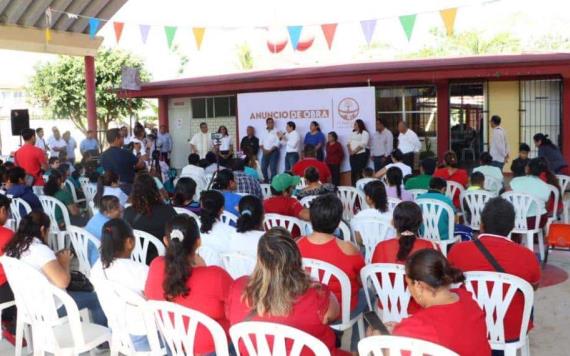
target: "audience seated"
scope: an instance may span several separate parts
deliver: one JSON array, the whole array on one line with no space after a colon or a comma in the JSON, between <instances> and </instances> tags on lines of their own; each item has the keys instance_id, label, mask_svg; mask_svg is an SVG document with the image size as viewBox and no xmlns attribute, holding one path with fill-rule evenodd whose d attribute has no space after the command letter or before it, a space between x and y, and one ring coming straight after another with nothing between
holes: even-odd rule
<instances>
[{"instance_id":1,"label":"audience seated","mask_svg":"<svg viewBox=\"0 0 570 356\"><path fill-rule=\"evenodd\" d=\"M511 170L514 177L524 176L526 173L526 167L530 161L529 156L530 149L529 145L525 143L521 143L519 147L519 154L518 158L514 159L511 164Z\"/></svg>"},{"instance_id":2,"label":"audience seated","mask_svg":"<svg viewBox=\"0 0 570 356\"><path fill-rule=\"evenodd\" d=\"M470 176L470 183L468 189L467 187L467 191L470 191L485 190L485 176L482 172L478 171L474 171ZM490 166L493 168L497 168L498 167Z\"/></svg>"},{"instance_id":3,"label":"audience seated","mask_svg":"<svg viewBox=\"0 0 570 356\"><path fill-rule=\"evenodd\" d=\"M465 272L474 271L493 271L511 274L519 277L527 281L537 290L541 274L540 265L534 253L527 248L511 241L508 236L514 226L515 220L515 211L512 205L503 198L497 197L488 201L481 215L481 232L477 240L456 244L449 253L449 263ZM519 292L514 298L512 303L505 316L505 337L507 341L517 340L519 336L523 310L524 297ZM486 249L495 262L488 259L482 251ZM496 263L500 270L496 269L492 264ZM532 329L532 318L528 329Z\"/></svg>"},{"instance_id":4,"label":"audience seated","mask_svg":"<svg viewBox=\"0 0 570 356\"><path fill-rule=\"evenodd\" d=\"M230 165L234 175L234 179L236 184L236 192L243 194L253 195L259 198L259 199L263 199L263 195L259 181L259 180L245 173L245 161L241 159L235 158L230 161Z\"/></svg>"},{"instance_id":5,"label":"audience seated","mask_svg":"<svg viewBox=\"0 0 570 356\"><path fill-rule=\"evenodd\" d=\"M392 167L387 170L386 176L387 180L387 187L386 191L388 197L400 199L402 201L413 201L413 197L412 194L405 190L403 184L403 178L401 169L398 167Z\"/></svg>"},{"instance_id":6,"label":"audience seated","mask_svg":"<svg viewBox=\"0 0 570 356\"><path fill-rule=\"evenodd\" d=\"M177 207L181 207L186 209L196 214L200 214L200 203L194 200L196 193L197 186L193 178L187 177L181 177L177 182L175 188L174 195L172 200L173 206Z\"/></svg>"},{"instance_id":7,"label":"audience seated","mask_svg":"<svg viewBox=\"0 0 570 356\"><path fill-rule=\"evenodd\" d=\"M421 339L441 345L463 356L491 355L491 351L487 337L487 330L484 313L470 293L463 289L451 289L451 284L460 283L465 279L463 273L450 265L441 252L430 249L423 249L410 256L406 263L406 280L411 296L422 308L395 326L392 334L396 336L403 336Z\"/></svg>"},{"instance_id":8,"label":"audience seated","mask_svg":"<svg viewBox=\"0 0 570 356\"><path fill-rule=\"evenodd\" d=\"M481 172L484 176L489 176L497 180L502 184L504 180L503 173L501 169L497 167L492 165L493 160L491 155L487 152L483 152L480 156L480 163L481 165L473 169L473 172Z\"/></svg>"},{"instance_id":9,"label":"audience seated","mask_svg":"<svg viewBox=\"0 0 570 356\"><path fill-rule=\"evenodd\" d=\"M215 153L210 151L206 154L205 159L207 166L203 169L205 169L205 174L213 174L220 170L227 168L218 163L218 161L217 157Z\"/></svg>"},{"instance_id":10,"label":"audience seated","mask_svg":"<svg viewBox=\"0 0 570 356\"><path fill-rule=\"evenodd\" d=\"M450 198L445 195L447 182L443 179L438 177L433 177L430 182L430 188L427 193L422 194L417 197L418 202L424 199L433 199L438 200L444 203L448 206L455 212L456 210L454 205ZM443 211L440 217L438 225L440 240L449 240L449 217L447 212Z\"/></svg>"},{"instance_id":11,"label":"audience seated","mask_svg":"<svg viewBox=\"0 0 570 356\"><path fill-rule=\"evenodd\" d=\"M241 199L238 206L239 214L236 231L232 234L229 245L229 251L251 257L255 259L257 254L257 249L259 240L264 233L263 221L264 219L263 205L260 199L249 194Z\"/></svg>"},{"instance_id":12,"label":"audience seated","mask_svg":"<svg viewBox=\"0 0 570 356\"><path fill-rule=\"evenodd\" d=\"M123 191L120 187L119 182L119 176L112 171L106 171L103 175L99 176L97 184L97 191L94 200L95 207L99 208L100 206L101 197L111 195L117 197L122 208L124 208L128 201L128 197Z\"/></svg>"},{"instance_id":13,"label":"audience seated","mask_svg":"<svg viewBox=\"0 0 570 356\"><path fill-rule=\"evenodd\" d=\"M26 177L26 173L23 168L19 167L12 167L8 172L9 181L8 181L6 193L14 198L20 198L27 202L30 206L33 211L44 211L38 197L34 193L32 187L28 186L25 181ZM25 215L25 211L21 210L19 214Z\"/></svg>"},{"instance_id":14,"label":"audience seated","mask_svg":"<svg viewBox=\"0 0 570 356\"><path fill-rule=\"evenodd\" d=\"M96 286L98 281L106 280L114 282L131 290L142 296L143 295L149 269L147 265L133 261L130 257L135 247L135 239L131 227L123 220L119 218L115 218L105 223L102 229L101 248L101 256L93 266L91 270L90 278ZM133 310L127 323L129 332L136 351L150 351L143 318L139 311Z\"/></svg>"},{"instance_id":15,"label":"audience seated","mask_svg":"<svg viewBox=\"0 0 570 356\"><path fill-rule=\"evenodd\" d=\"M53 171L58 170L60 165L60 161L58 157L52 156L54 157L50 157L48 161L49 168L45 171L44 176L47 176L49 179L49 177Z\"/></svg>"},{"instance_id":16,"label":"audience seated","mask_svg":"<svg viewBox=\"0 0 570 356\"><path fill-rule=\"evenodd\" d=\"M365 185L372 181L377 180L379 179L375 178L374 177L374 171L371 167L367 167L362 170L362 177L364 178L360 178L356 183L355 186L360 192L364 192L364 189Z\"/></svg>"},{"instance_id":17,"label":"audience seated","mask_svg":"<svg viewBox=\"0 0 570 356\"><path fill-rule=\"evenodd\" d=\"M66 249L59 251L56 253L47 245L50 225L50 219L44 212L32 212L23 218L14 236L6 246L3 252L8 256L18 259L44 274L53 285L59 288L64 289L68 287L71 281L70 265L73 256L70 250ZM93 322L100 325L106 326L107 322L96 295L94 292L72 291L66 291L69 295L76 303L79 310L86 308L90 311ZM65 309L60 308L59 312L61 316L65 315Z\"/></svg>"},{"instance_id":18,"label":"audience seated","mask_svg":"<svg viewBox=\"0 0 570 356\"><path fill-rule=\"evenodd\" d=\"M333 355L341 355L345 353L335 347L335 334L327 324L338 319L340 315L340 309L338 301L326 286L313 282L303 268L300 251L288 232L284 228L274 227L265 234L260 240L257 255L257 263L254 271L251 276L245 276L236 280L230 290L227 305L227 313L229 321L233 325L247 320L271 322L283 324L299 329L321 340L330 350ZM244 346L240 345L239 350L242 353L246 352ZM287 343L288 347L290 352L291 343Z\"/></svg>"},{"instance_id":19,"label":"audience seated","mask_svg":"<svg viewBox=\"0 0 570 356\"><path fill-rule=\"evenodd\" d=\"M301 179L297 176L292 176L286 173L282 173L273 177L270 188L272 196L269 198L264 200L263 203L264 210L266 214L271 213L295 217L304 220L309 220L309 210L303 207L299 202L299 201L291 196L292 191L299 183Z\"/></svg>"},{"instance_id":20,"label":"audience seated","mask_svg":"<svg viewBox=\"0 0 570 356\"><path fill-rule=\"evenodd\" d=\"M539 227L543 228L547 221L547 215L546 204L550 198L551 193L547 184L539 178L542 171L541 163L539 158L532 158L526 168L527 175L514 178L510 181L510 188L515 192L531 195L540 202L539 206L534 206L537 204L532 204L529 208L528 213L529 219L528 223L530 226L534 226L536 218L540 219Z\"/></svg>"},{"instance_id":21,"label":"audience seated","mask_svg":"<svg viewBox=\"0 0 570 356\"><path fill-rule=\"evenodd\" d=\"M119 201L116 196L108 195L101 198L98 212L90 219L85 227L85 230L98 239L101 240L103 227L105 223L112 219L120 219L122 211ZM91 266L93 266L99 257L99 251L89 243L88 250L88 258Z\"/></svg>"},{"instance_id":22,"label":"audience seated","mask_svg":"<svg viewBox=\"0 0 570 356\"><path fill-rule=\"evenodd\" d=\"M399 149L395 149L391 154L392 163L387 165L373 175L377 178L385 176L389 168L396 167L400 168L403 177L407 177L407 176L412 174L411 167L404 163L403 164L404 157L403 153Z\"/></svg>"},{"instance_id":23,"label":"audience seated","mask_svg":"<svg viewBox=\"0 0 570 356\"><path fill-rule=\"evenodd\" d=\"M360 210L355 216L355 218L378 218L385 221L387 223L391 223L392 217L392 213L390 210L389 211L385 184L378 180L370 182L364 186L364 191L366 202L369 208Z\"/></svg>"},{"instance_id":24,"label":"audience seated","mask_svg":"<svg viewBox=\"0 0 570 356\"><path fill-rule=\"evenodd\" d=\"M220 254L229 252L229 246L231 237L235 231L235 229L224 223L219 219L224 209L225 202L224 197L219 191L211 190L202 193L201 200L201 212L200 219L201 225L200 229L201 235L201 248L206 248L216 255L206 259L207 265L221 265Z\"/></svg>"},{"instance_id":25,"label":"audience seated","mask_svg":"<svg viewBox=\"0 0 570 356\"><path fill-rule=\"evenodd\" d=\"M265 180L261 169L261 165L257 158L257 153L255 152L253 147L247 147L244 152L246 155L245 162L244 173L256 179L260 182L262 182Z\"/></svg>"},{"instance_id":26,"label":"audience seated","mask_svg":"<svg viewBox=\"0 0 570 356\"><path fill-rule=\"evenodd\" d=\"M54 170L50 175L44 187L44 194L55 198L65 205L69 214L71 224L77 226L83 227L87 221L79 207L74 201L70 192L62 188L64 182L67 177L58 171L60 170ZM65 222L63 217L63 213L60 209L56 207L55 215L57 222L59 228L65 230Z\"/></svg>"},{"instance_id":27,"label":"audience seated","mask_svg":"<svg viewBox=\"0 0 570 356\"><path fill-rule=\"evenodd\" d=\"M215 177L213 185L213 189L215 189L219 191L223 194L225 203L224 210L225 210L237 216L239 214L237 208L239 202L242 197L241 195L235 193L237 185L235 180L234 175L230 169L224 169L219 171Z\"/></svg>"},{"instance_id":28,"label":"audience seated","mask_svg":"<svg viewBox=\"0 0 570 356\"><path fill-rule=\"evenodd\" d=\"M330 183L321 183L319 172L317 168L311 166L305 169L304 176L306 182L306 186L301 190L296 192L297 199L301 199L305 197L333 193L335 193L338 188Z\"/></svg>"},{"instance_id":29,"label":"audience seated","mask_svg":"<svg viewBox=\"0 0 570 356\"><path fill-rule=\"evenodd\" d=\"M410 177L405 181L405 190L418 189L429 189L429 183L435 170L437 162L432 158L426 158L421 161L420 166L420 174L416 176Z\"/></svg>"},{"instance_id":30,"label":"audience seated","mask_svg":"<svg viewBox=\"0 0 570 356\"><path fill-rule=\"evenodd\" d=\"M437 169L434 173L433 177L438 177L443 179L447 181L453 181L459 183L461 186L466 187L468 183L468 174L466 170L458 168L458 162L456 154L452 151L448 151L444 157L444 167ZM455 207L460 208L460 193L461 192L457 191L453 198L453 203Z\"/></svg>"},{"instance_id":31,"label":"audience seated","mask_svg":"<svg viewBox=\"0 0 570 356\"><path fill-rule=\"evenodd\" d=\"M0 255L3 255L6 247L12 239L14 232L4 226L10 217L10 199L0 193ZM12 335L15 335L16 325L16 307L11 307L6 309L2 310L1 317L6 331ZM14 300L14 296L9 284L7 283L7 279L2 265L0 263L0 304Z\"/></svg>"},{"instance_id":32,"label":"audience seated","mask_svg":"<svg viewBox=\"0 0 570 356\"><path fill-rule=\"evenodd\" d=\"M151 300L163 300L176 303L203 313L218 322L227 333L229 326L225 313L229 290L232 280L227 272L217 266L206 266L203 260L196 253L200 243L200 235L196 221L187 215L178 215L167 222L163 240L166 247L166 255L155 258L150 266L144 292L146 297ZM210 332L200 324L197 329L194 346L194 350L188 350L189 353L206 355L215 352L215 347Z\"/></svg>"},{"instance_id":33,"label":"audience seated","mask_svg":"<svg viewBox=\"0 0 570 356\"><path fill-rule=\"evenodd\" d=\"M539 178L544 182L555 187L558 191L559 195L557 210L557 214L562 214L564 206L563 201L564 195L561 189L559 181L556 175L550 170L549 165L547 159L543 157L539 157L538 161L540 165L540 172ZM552 216L554 212L554 194L550 194L550 198L548 199L546 208L549 216Z\"/></svg>"},{"instance_id":34,"label":"audience seated","mask_svg":"<svg viewBox=\"0 0 570 356\"><path fill-rule=\"evenodd\" d=\"M306 169L310 167L313 167L317 169L321 182L325 183L329 183L331 180L331 173L329 168L326 163L322 162L321 160L317 160L317 152L314 145L308 144L304 146L304 155L303 159L299 161L294 164L291 170L293 174L300 177L304 176Z\"/></svg>"}]
</instances>

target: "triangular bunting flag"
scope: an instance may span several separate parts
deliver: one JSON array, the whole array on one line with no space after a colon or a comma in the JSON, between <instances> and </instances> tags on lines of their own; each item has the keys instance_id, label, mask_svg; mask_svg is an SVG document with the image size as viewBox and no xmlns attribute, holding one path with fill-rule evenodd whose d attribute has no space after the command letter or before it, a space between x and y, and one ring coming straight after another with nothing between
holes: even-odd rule
<instances>
[{"instance_id":1,"label":"triangular bunting flag","mask_svg":"<svg viewBox=\"0 0 570 356\"><path fill-rule=\"evenodd\" d=\"M287 26L287 30L288 30L292 46L294 50L296 50L298 45L303 27L304 26Z\"/></svg>"},{"instance_id":2,"label":"triangular bunting flag","mask_svg":"<svg viewBox=\"0 0 570 356\"><path fill-rule=\"evenodd\" d=\"M45 31L45 38L46 42L50 42L52 38L51 33L51 32L50 28L46 28Z\"/></svg>"},{"instance_id":3,"label":"triangular bunting flag","mask_svg":"<svg viewBox=\"0 0 570 356\"><path fill-rule=\"evenodd\" d=\"M91 39L94 39L99 27L100 21L99 19L95 18L90 18L89 21L89 35Z\"/></svg>"},{"instance_id":4,"label":"triangular bunting flag","mask_svg":"<svg viewBox=\"0 0 570 356\"><path fill-rule=\"evenodd\" d=\"M201 45L204 37L205 32L205 28L203 27L198 27L192 29L194 36L196 44L197 49L199 50L201 49Z\"/></svg>"},{"instance_id":5,"label":"triangular bunting flag","mask_svg":"<svg viewBox=\"0 0 570 356\"><path fill-rule=\"evenodd\" d=\"M440 11L440 14L446 28L447 34L449 36L453 34L454 26L457 10L457 8L449 8Z\"/></svg>"},{"instance_id":6,"label":"triangular bunting flag","mask_svg":"<svg viewBox=\"0 0 570 356\"><path fill-rule=\"evenodd\" d=\"M171 48L172 44L177 28L176 26L165 26L164 28L167 39L168 48Z\"/></svg>"},{"instance_id":7,"label":"triangular bunting flag","mask_svg":"<svg viewBox=\"0 0 570 356\"><path fill-rule=\"evenodd\" d=\"M411 14L413 15L408 15L400 16L399 19L408 40L409 41L410 41L415 23L416 18L416 14Z\"/></svg>"},{"instance_id":8,"label":"triangular bunting flag","mask_svg":"<svg viewBox=\"0 0 570 356\"><path fill-rule=\"evenodd\" d=\"M150 26L148 25L139 25L139 29L140 31L141 37L143 44L146 44L150 28Z\"/></svg>"},{"instance_id":9,"label":"triangular bunting flag","mask_svg":"<svg viewBox=\"0 0 570 356\"><path fill-rule=\"evenodd\" d=\"M361 26L367 45L370 45L375 29L376 24L377 20L364 20L366 21L361 21Z\"/></svg>"},{"instance_id":10,"label":"triangular bunting flag","mask_svg":"<svg viewBox=\"0 0 570 356\"><path fill-rule=\"evenodd\" d=\"M124 23L122 22L114 22L113 24L116 40L117 44L119 43L122 33L124 25Z\"/></svg>"},{"instance_id":11,"label":"triangular bunting flag","mask_svg":"<svg viewBox=\"0 0 570 356\"><path fill-rule=\"evenodd\" d=\"M329 50L332 48L332 45L337 26L336 22L331 24L322 24L321 27L327 43Z\"/></svg>"}]
</instances>

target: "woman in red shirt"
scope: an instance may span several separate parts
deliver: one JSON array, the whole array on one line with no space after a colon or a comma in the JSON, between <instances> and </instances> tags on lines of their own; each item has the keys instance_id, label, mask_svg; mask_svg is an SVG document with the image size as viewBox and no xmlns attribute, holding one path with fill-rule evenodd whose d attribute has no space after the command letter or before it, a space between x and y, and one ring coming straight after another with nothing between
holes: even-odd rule
<instances>
[{"instance_id":1,"label":"woman in red shirt","mask_svg":"<svg viewBox=\"0 0 570 356\"><path fill-rule=\"evenodd\" d=\"M311 235L299 239L297 243L303 258L317 259L331 264L342 270L349 278L351 285L351 318L358 316L366 309L366 298L361 288L360 271L365 265L364 257L353 243L338 239L333 235L341 220L343 209L340 199L335 195L329 194L320 196L313 200L310 209L310 218L313 230ZM328 286L342 305L341 286L337 279L331 278ZM351 349L356 350L358 333L355 324Z\"/></svg>"},{"instance_id":2,"label":"woman in red shirt","mask_svg":"<svg viewBox=\"0 0 570 356\"><path fill-rule=\"evenodd\" d=\"M331 173L331 183L339 187L340 183L340 165L343 160L344 156L344 150L342 146L338 141L338 136L335 131L328 132L328 138L326 146L326 155L325 162L328 166Z\"/></svg>"},{"instance_id":3,"label":"woman in red shirt","mask_svg":"<svg viewBox=\"0 0 570 356\"><path fill-rule=\"evenodd\" d=\"M313 282L303 269L301 256L298 248L287 230L280 227L276 227L269 230L259 241L256 266L251 276L244 276L235 281L230 290L227 305L227 315L231 325L246 321L262 321L282 324L299 329L321 340L331 351L332 355L340 355L344 353L335 347L335 335L328 323L337 319L340 313L339 305L335 297L326 286ZM244 345L239 344L240 354L248 355ZM303 349L300 355L313 355L309 350ZM291 343L287 342L287 355L291 348Z\"/></svg>"},{"instance_id":4,"label":"woman in red shirt","mask_svg":"<svg viewBox=\"0 0 570 356\"><path fill-rule=\"evenodd\" d=\"M166 224L166 235L163 240L167 250L165 256L156 257L151 263L145 288L145 295L148 299L170 301L201 312L218 322L227 332L229 327L225 314L225 304L229 292L229 288L233 281L227 272L216 266L206 266L203 260L196 254L196 250L200 244L200 237L197 224L193 217L185 215L177 215ZM200 325L197 330L194 347L194 354L208 354L216 351L212 337L205 327Z\"/></svg>"},{"instance_id":5,"label":"woman in red shirt","mask_svg":"<svg viewBox=\"0 0 570 356\"><path fill-rule=\"evenodd\" d=\"M423 308L394 327L393 335L423 339L443 346L462 356L469 356L490 355L491 351L487 336L487 330L484 313L468 291L461 289L450 289L450 284L463 282L465 278L461 271L451 266L441 252L430 249L424 249L415 253L408 258L406 265L406 281L413 299Z\"/></svg>"},{"instance_id":6,"label":"woman in red shirt","mask_svg":"<svg viewBox=\"0 0 570 356\"><path fill-rule=\"evenodd\" d=\"M466 187L469 181L469 177L467 171L463 169L458 168L458 162L456 154L452 151L448 151L444 157L444 167L436 169L432 177L439 177L447 181L454 181L460 184L464 187ZM457 208L461 208L459 200L460 198L460 193L457 191L453 198L453 203Z\"/></svg>"}]
</instances>

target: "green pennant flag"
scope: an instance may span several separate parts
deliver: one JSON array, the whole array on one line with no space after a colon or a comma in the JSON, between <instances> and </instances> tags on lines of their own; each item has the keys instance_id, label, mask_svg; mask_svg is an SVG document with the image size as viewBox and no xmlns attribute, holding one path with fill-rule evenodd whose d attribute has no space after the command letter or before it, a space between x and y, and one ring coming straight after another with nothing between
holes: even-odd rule
<instances>
[{"instance_id":1,"label":"green pennant flag","mask_svg":"<svg viewBox=\"0 0 570 356\"><path fill-rule=\"evenodd\" d=\"M175 26L165 26L164 28L167 39L168 46L169 50L171 48L174 37L177 30L177 27Z\"/></svg>"},{"instance_id":2,"label":"green pennant flag","mask_svg":"<svg viewBox=\"0 0 570 356\"><path fill-rule=\"evenodd\" d=\"M415 23L416 19L416 14L412 14L412 15L399 16L400 22L405 32L408 41L410 41Z\"/></svg>"}]
</instances>

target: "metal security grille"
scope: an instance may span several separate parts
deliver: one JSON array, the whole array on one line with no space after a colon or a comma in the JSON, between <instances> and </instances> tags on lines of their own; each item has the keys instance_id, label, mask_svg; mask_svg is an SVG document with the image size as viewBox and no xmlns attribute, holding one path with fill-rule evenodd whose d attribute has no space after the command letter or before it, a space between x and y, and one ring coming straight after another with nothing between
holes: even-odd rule
<instances>
[{"instance_id":1,"label":"metal security grille","mask_svg":"<svg viewBox=\"0 0 570 356\"><path fill-rule=\"evenodd\" d=\"M531 157L535 157L537 153L533 143L533 136L537 133L547 134L556 145L560 146L561 106L561 80L557 79L552 79L548 80L536 80L520 81L520 142L528 144L531 148Z\"/></svg>"}]
</instances>

